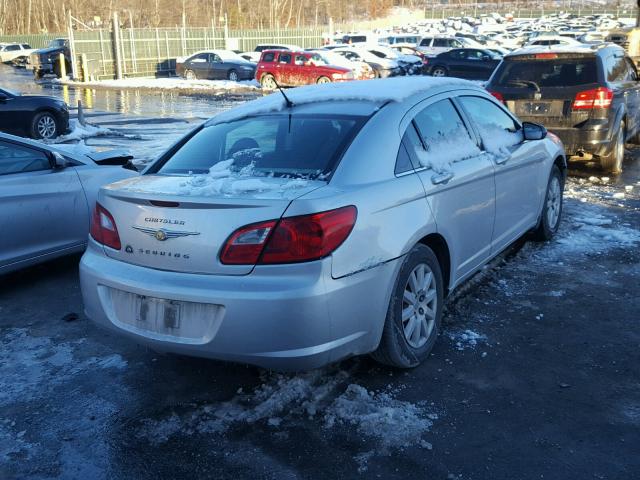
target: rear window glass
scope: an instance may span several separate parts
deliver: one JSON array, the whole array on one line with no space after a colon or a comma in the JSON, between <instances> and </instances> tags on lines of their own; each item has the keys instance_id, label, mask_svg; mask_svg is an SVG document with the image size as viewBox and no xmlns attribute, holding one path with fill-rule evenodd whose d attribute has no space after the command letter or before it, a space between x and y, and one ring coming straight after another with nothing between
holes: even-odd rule
<instances>
[{"instance_id":1,"label":"rear window glass","mask_svg":"<svg viewBox=\"0 0 640 480\"><path fill-rule=\"evenodd\" d=\"M532 60L516 61L505 61L496 77L496 85L516 87L556 87L568 87L586 84L597 83L597 70L595 58L577 59ZM533 82L531 85L526 82Z\"/></svg>"},{"instance_id":2,"label":"rear window glass","mask_svg":"<svg viewBox=\"0 0 640 480\"><path fill-rule=\"evenodd\" d=\"M283 115L262 116L209 126L204 128L192 137L156 171L161 174L198 174L207 173L215 165L224 161L230 162L226 168L239 172L246 168L253 175L289 176L315 178L321 175L330 173L336 163L366 120L366 117L357 116Z\"/></svg>"}]
</instances>

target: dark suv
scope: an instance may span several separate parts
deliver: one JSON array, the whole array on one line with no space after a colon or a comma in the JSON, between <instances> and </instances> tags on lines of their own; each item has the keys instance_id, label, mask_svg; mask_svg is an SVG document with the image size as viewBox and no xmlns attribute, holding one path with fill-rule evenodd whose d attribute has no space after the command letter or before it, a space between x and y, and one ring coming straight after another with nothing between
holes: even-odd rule
<instances>
[{"instance_id":1,"label":"dark suv","mask_svg":"<svg viewBox=\"0 0 640 480\"><path fill-rule=\"evenodd\" d=\"M602 44L597 46L559 47L538 47L522 49L507 55L491 77L486 88L522 120L542 123L563 141L567 154L574 160L598 160L605 170L618 173L622 170L625 142L640 143L640 85L638 73L634 64L621 48L612 44Z\"/></svg>"},{"instance_id":2,"label":"dark suv","mask_svg":"<svg viewBox=\"0 0 640 480\"><path fill-rule=\"evenodd\" d=\"M71 56L68 39L59 38L51 41L47 47L36 51L31 54L29 58L29 65L33 72L36 80L41 78L46 74L54 74L58 77L61 77L59 58L60 53L64 54L66 72L71 73Z\"/></svg>"}]
</instances>

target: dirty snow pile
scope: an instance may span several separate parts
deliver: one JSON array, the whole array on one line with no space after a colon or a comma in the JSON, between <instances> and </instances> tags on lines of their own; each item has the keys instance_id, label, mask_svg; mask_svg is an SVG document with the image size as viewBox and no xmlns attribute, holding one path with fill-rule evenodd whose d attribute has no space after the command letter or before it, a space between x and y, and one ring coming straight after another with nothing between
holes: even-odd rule
<instances>
[{"instance_id":1,"label":"dirty snow pile","mask_svg":"<svg viewBox=\"0 0 640 480\"><path fill-rule=\"evenodd\" d=\"M421 165L427 168L431 168L434 172L441 174L450 172L453 163L479 156L486 153L498 158L512 155L508 148L523 142L522 132L510 132L497 125L491 124L479 129L484 149L484 153L471 138L464 127L460 126L452 131L444 132L439 132L425 139L426 150L416 149Z\"/></svg>"},{"instance_id":2,"label":"dirty snow pile","mask_svg":"<svg viewBox=\"0 0 640 480\"><path fill-rule=\"evenodd\" d=\"M109 129L85 123L84 125L80 124L78 120L72 118L69 123L70 133L59 136L54 139L44 141L45 143L52 144L64 143L67 142L102 136L111 135L112 133Z\"/></svg>"},{"instance_id":3,"label":"dirty snow pile","mask_svg":"<svg viewBox=\"0 0 640 480\"><path fill-rule=\"evenodd\" d=\"M398 391L387 390L379 392L370 391L359 385L350 382L350 373L335 366L296 375L270 374L263 375L264 383L248 393L240 389L230 401L202 405L186 412L173 412L164 419L146 419L142 421L137 435L155 445L164 443L174 436L222 434L235 426L260 423L263 427L284 433L303 419L317 422L319 433L330 434L336 430L354 428L364 437L369 438L368 448L374 450L356 455L355 459L363 469L370 454L387 455L393 450L414 447L431 449L431 444L422 438L429 430L437 415L426 411L425 407L394 398Z\"/></svg>"}]
</instances>

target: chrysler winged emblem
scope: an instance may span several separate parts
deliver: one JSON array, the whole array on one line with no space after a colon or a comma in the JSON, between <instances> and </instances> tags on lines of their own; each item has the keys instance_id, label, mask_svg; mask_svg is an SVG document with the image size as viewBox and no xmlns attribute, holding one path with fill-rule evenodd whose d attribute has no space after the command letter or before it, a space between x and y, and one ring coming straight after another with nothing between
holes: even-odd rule
<instances>
[{"instance_id":1,"label":"chrysler winged emblem","mask_svg":"<svg viewBox=\"0 0 640 480\"><path fill-rule=\"evenodd\" d=\"M153 237L159 241L165 241L169 239L190 236L200 235L200 232L174 231L175 230L158 229L136 226L134 224L133 228L143 233Z\"/></svg>"}]
</instances>

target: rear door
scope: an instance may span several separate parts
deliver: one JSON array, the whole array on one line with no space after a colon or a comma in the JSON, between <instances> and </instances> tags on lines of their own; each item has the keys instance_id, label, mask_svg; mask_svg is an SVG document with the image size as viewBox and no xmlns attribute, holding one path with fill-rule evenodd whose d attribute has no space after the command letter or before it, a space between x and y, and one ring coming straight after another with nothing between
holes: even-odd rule
<instances>
[{"instance_id":1,"label":"rear door","mask_svg":"<svg viewBox=\"0 0 640 480\"><path fill-rule=\"evenodd\" d=\"M209 78L209 72L210 68L209 61L209 54L205 53L194 56L190 59L187 64L186 68L193 71L198 79L205 79Z\"/></svg>"},{"instance_id":2,"label":"rear door","mask_svg":"<svg viewBox=\"0 0 640 480\"><path fill-rule=\"evenodd\" d=\"M541 197L545 192L546 182L543 178L548 173L543 171L543 163L548 156L541 141L524 141L521 132L521 127L506 110L490 100L479 96L460 96L457 100L476 127L482 142L482 148L493 161L495 170L496 212L492 238L493 246L493 253L499 252L530 228L536 223L541 203Z\"/></svg>"},{"instance_id":3,"label":"rear door","mask_svg":"<svg viewBox=\"0 0 640 480\"><path fill-rule=\"evenodd\" d=\"M296 85L295 72L295 67L296 66L292 65L293 61L293 56L291 52L283 51L279 53L276 67L277 75L277 79L280 85L292 86Z\"/></svg>"},{"instance_id":4,"label":"rear door","mask_svg":"<svg viewBox=\"0 0 640 480\"><path fill-rule=\"evenodd\" d=\"M89 212L84 192L76 171L72 166L59 171L52 169L50 159L44 151L4 140L0 140L0 232L0 266L81 245L86 242L89 228Z\"/></svg>"},{"instance_id":5,"label":"rear door","mask_svg":"<svg viewBox=\"0 0 640 480\"><path fill-rule=\"evenodd\" d=\"M227 67L226 65L217 54L209 53L208 56L209 74L208 78L218 80L223 79L227 79Z\"/></svg>"},{"instance_id":6,"label":"rear door","mask_svg":"<svg viewBox=\"0 0 640 480\"><path fill-rule=\"evenodd\" d=\"M491 241L495 211L495 195L494 168L491 160L480 153L475 135L469 132L458 111L450 99L442 97L417 113L405 137L406 146L412 153L439 231L447 239L452 257L452 280L455 282L469 275L489 258L491 251Z\"/></svg>"}]
</instances>

